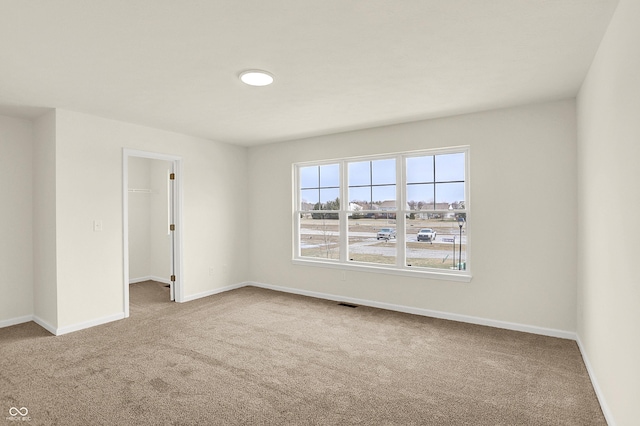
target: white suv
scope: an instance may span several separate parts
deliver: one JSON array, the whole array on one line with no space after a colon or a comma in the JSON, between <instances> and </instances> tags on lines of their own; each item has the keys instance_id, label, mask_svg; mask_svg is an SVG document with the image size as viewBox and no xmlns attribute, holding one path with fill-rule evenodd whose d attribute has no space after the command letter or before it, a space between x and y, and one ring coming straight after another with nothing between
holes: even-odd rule
<instances>
[{"instance_id":1,"label":"white suv","mask_svg":"<svg viewBox=\"0 0 640 426\"><path fill-rule=\"evenodd\" d=\"M422 241L433 242L435 239L437 234L436 233L433 229L429 228L423 228L418 232L417 237L417 241Z\"/></svg>"},{"instance_id":2,"label":"white suv","mask_svg":"<svg viewBox=\"0 0 640 426\"><path fill-rule=\"evenodd\" d=\"M393 228L381 228L377 233L377 240L379 240L383 239L388 240L392 238L396 238L396 230Z\"/></svg>"}]
</instances>

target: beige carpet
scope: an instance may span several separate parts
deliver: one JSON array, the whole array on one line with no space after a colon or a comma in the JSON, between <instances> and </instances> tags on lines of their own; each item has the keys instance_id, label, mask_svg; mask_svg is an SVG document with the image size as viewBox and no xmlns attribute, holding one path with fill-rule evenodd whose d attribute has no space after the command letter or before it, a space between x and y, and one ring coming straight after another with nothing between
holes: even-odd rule
<instances>
[{"instance_id":1,"label":"beige carpet","mask_svg":"<svg viewBox=\"0 0 640 426\"><path fill-rule=\"evenodd\" d=\"M131 286L131 318L55 338L32 322L0 330L0 425L11 407L28 407L31 425L49 424L72 425L267 425L276 424L303 425L606 425L575 342L363 307L349 308L331 302L248 287L183 304L168 303L168 290L158 283L148 282Z\"/></svg>"}]
</instances>

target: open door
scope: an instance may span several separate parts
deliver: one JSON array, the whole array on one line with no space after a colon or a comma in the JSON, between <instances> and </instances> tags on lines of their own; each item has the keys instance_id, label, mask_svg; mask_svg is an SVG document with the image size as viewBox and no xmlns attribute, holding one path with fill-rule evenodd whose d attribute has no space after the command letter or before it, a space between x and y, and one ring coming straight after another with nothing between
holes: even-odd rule
<instances>
[{"instance_id":1,"label":"open door","mask_svg":"<svg viewBox=\"0 0 640 426\"><path fill-rule=\"evenodd\" d=\"M180 184L181 158L173 156L142 151L123 149L123 288L124 316L129 317L129 284L150 280L164 283L169 289L169 301L182 302L182 271L181 234L180 230L181 220L181 189ZM141 245L135 243L144 240L139 238L140 234L135 233L144 228L135 224L144 223L144 214L130 216L130 203L140 203L141 197L152 197L149 206L149 227L155 231L150 233L149 245L151 252L148 270L144 262L134 262L136 252L140 253ZM136 182L140 182L144 173L140 172L131 176L131 181L129 174L141 170L138 166L145 162L149 163L149 187L136 186ZM132 192L136 194L132 199L128 198ZM130 172L130 163L133 167ZM132 252L134 257L130 258Z\"/></svg>"}]
</instances>

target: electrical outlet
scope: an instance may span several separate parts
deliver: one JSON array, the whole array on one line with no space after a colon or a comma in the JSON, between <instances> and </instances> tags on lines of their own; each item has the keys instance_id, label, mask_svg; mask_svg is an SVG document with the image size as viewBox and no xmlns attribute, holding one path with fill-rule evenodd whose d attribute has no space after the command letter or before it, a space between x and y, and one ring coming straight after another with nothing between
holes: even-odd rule
<instances>
[{"instance_id":1,"label":"electrical outlet","mask_svg":"<svg viewBox=\"0 0 640 426\"><path fill-rule=\"evenodd\" d=\"M342 271L341 274L341 281L346 281L346 271Z\"/></svg>"},{"instance_id":2,"label":"electrical outlet","mask_svg":"<svg viewBox=\"0 0 640 426\"><path fill-rule=\"evenodd\" d=\"M214 269L215 268L211 267L209 269L209 276L213 276L214 274Z\"/></svg>"},{"instance_id":3,"label":"electrical outlet","mask_svg":"<svg viewBox=\"0 0 640 426\"><path fill-rule=\"evenodd\" d=\"M103 230L103 224L101 220L94 220L93 223L93 228L94 232L102 232Z\"/></svg>"}]
</instances>

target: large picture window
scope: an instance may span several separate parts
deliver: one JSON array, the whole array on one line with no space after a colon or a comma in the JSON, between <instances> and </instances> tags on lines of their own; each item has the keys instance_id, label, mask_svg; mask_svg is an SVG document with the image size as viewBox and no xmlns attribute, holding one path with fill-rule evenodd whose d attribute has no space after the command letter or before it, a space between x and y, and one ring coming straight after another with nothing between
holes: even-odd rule
<instances>
[{"instance_id":1,"label":"large picture window","mask_svg":"<svg viewBox=\"0 0 640 426\"><path fill-rule=\"evenodd\" d=\"M347 158L321 163L303 163L295 165L294 262L307 262L348 269L377 268L385 272L423 275L436 274L445 278L466 279L470 278L469 152L467 147L392 154L365 158Z\"/></svg>"}]
</instances>

